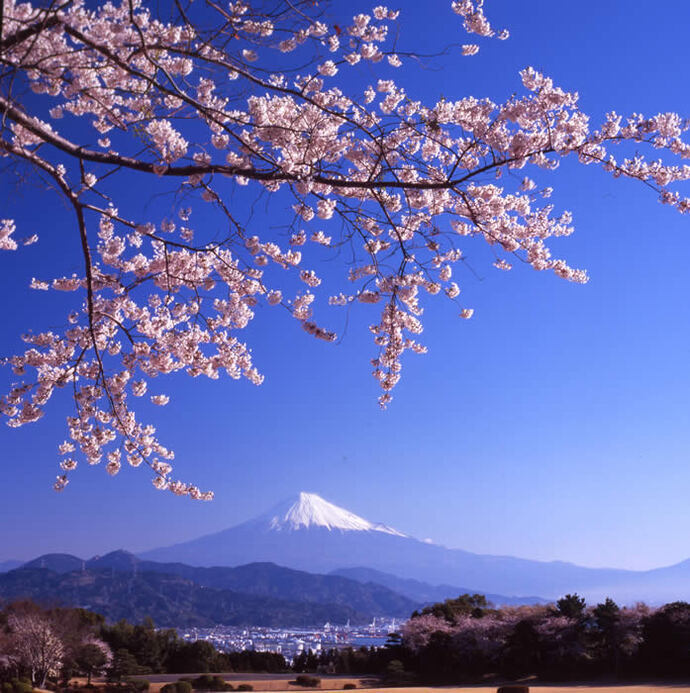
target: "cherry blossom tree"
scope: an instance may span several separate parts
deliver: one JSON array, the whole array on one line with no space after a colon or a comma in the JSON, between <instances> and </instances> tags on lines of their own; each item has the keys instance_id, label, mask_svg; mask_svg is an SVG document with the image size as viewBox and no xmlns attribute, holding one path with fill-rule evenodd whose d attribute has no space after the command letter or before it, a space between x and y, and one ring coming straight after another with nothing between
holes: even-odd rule
<instances>
[{"instance_id":1,"label":"cherry blossom tree","mask_svg":"<svg viewBox=\"0 0 690 693\"><path fill-rule=\"evenodd\" d=\"M483 239L495 250L495 267L506 272L516 260L574 282L586 282L587 273L550 254L548 239L573 233L571 214L550 204L551 189L537 182L568 156L618 177L633 178L655 191L661 202L687 213L690 205L675 186L690 177L690 145L682 139L689 126L676 113L622 116L612 111L596 126L578 106L578 98L529 66L521 72L522 90L501 103L465 95L423 104L387 75L414 58L414 51L401 50L393 36L405 35L405 13L379 6L342 24L329 19L329 8L307 0L143 3L139 0L93 3L76 0L31 2L6 1L1 11L0 153L5 161L37 176L63 199L81 250L81 271L76 275L34 278L31 289L73 292L75 300L62 328L25 335L26 350L5 360L20 379L0 401L0 411L12 427L39 420L56 390L66 389L74 400L55 489L63 489L79 460L104 465L113 476L125 464L151 467L155 487L206 500L213 495L171 477L173 453L157 437L153 426L138 420L133 402L147 395L155 405L166 406L169 395L149 389L152 378L183 371L192 376L244 378L258 385L263 380L241 335L261 303L288 311L311 337L333 342L335 331L315 318L318 261L347 249L349 259L343 266L351 290L331 292L330 305L377 304L379 311L371 330L374 343L373 373L381 387L380 405L386 406L400 377L404 352L422 353L422 294L450 300L460 318L471 318L472 308L461 303L453 271L471 238ZM253 227L239 215L235 200L262 194L278 200L291 216L288 233ZM493 28L480 0L453 0L447 15L479 39L508 38L508 31ZM125 185L176 190L172 213L163 219L128 211ZM37 242L10 219L0 221L0 250L21 252L21 246ZM195 228L193 210L201 206L217 216L215 229ZM338 236L319 229L328 219L340 222ZM460 47L468 61L480 49L474 42Z\"/></svg>"},{"instance_id":2,"label":"cherry blossom tree","mask_svg":"<svg viewBox=\"0 0 690 693\"><path fill-rule=\"evenodd\" d=\"M420 614L414 614L402 627L402 644L411 664L419 670L425 680L464 681L498 671L512 678L537 674L547 680L555 676L570 678L606 673L618 675L633 671L640 673L645 665L644 658L640 659L640 646L645 647L643 635L668 607L656 610L642 604L620 608L610 599L594 607L587 607L578 595L567 595L555 605L534 605L484 610L473 615L459 612L452 614L439 604ZM657 670L667 676L676 664L667 663ZM650 652L657 646L653 638L646 646Z\"/></svg>"},{"instance_id":3,"label":"cherry blossom tree","mask_svg":"<svg viewBox=\"0 0 690 693\"><path fill-rule=\"evenodd\" d=\"M48 619L43 614L36 612L26 612L17 614L11 614L8 619L11 646L9 652L10 656L15 658L18 663L30 671L31 679L33 685L40 688L44 686L49 675L57 673L65 655L65 648L63 642Z\"/></svg>"}]
</instances>

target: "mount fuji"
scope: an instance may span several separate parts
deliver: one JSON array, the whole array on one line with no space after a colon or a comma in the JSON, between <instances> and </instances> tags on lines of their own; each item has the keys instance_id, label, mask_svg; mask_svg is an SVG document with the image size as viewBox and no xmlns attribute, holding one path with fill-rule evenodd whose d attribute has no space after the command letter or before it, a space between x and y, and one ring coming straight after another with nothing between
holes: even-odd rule
<instances>
[{"instance_id":1,"label":"mount fuji","mask_svg":"<svg viewBox=\"0 0 690 693\"><path fill-rule=\"evenodd\" d=\"M312 572L326 572L347 566L369 565L380 552L395 554L404 547L419 542L384 524L371 522L312 493L301 492L296 498L284 502L255 518L234 527L190 541L145 552L139 555L144 559L156 561L177 561L199 566L229 566L268 561L284 566Z\"/></svg>"},{"instance_id":2,"label":"mount fuji","mask_svg":"<svg viewBox=\"0 0 690 693\"><path fill-rule=\"evenodd\" d=\"M463 585L462 590L526 597L535 595L552 600L575 590L590 600L611 597L625 603L644 600L654 603L690 598L690 560L670 567L647 571L587 568L560 561L544 562L511 557L479 554L418 540L382 523L371 522L312 493L301 492L298 496L253 519L231 528L176 545L154 549L140 554L143 559L165 562L180 562L197 566L235 566L255 562L269 562L299 570L320 573L366 568L389 576L439 585Z\"/></svg>"},{"instance_id":3,"label":"mount fuji","mask_svg":"<svg viewBox=\"0 0 690 693\"><path fill-rule=\"evenodd\" d=\"M296 501L288 501L276 507L260 519L270 517L269 529L275 531L297 531L302 529L319 528L340 532L351 531L380 532L394 536L405 537L406 535L386 525L372 523L356 515L325 500L316 494L301 492Z\"/></svg>"}]
</instances>

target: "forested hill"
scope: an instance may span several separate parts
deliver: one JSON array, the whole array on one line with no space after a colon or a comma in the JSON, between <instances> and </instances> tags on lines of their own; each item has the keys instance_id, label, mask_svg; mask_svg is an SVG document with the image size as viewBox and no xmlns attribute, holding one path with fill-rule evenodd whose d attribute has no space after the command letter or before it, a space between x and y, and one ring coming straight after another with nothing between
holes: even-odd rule
<instances>
[{"instance_id":1,"label":"forested hill","mask_svg":"<svg viewBox=\"0 0 690 693\"><path fill-rule=\"evenodd\" d=\"M131 554L120 551L87 561L66 554L54 554L41 557L18 569L0 575L0 598L8 600L26 598L48 603L89 608L102 614L110 621L125 618L136 621L148 616L161 626L201 626L217 624L235 625L298 626L322 624L327 621L335 623L365 623L375 616L407 617L419 604L380 585L365 585L342 577L314 575L265 563L229 568L196 568L179 564L162 564L141 561Z\"/></svg>"},{"instance_id":2,"label":"forested hill","mask_svg":"<svg viewBox=\"0 0 690 693\"><path fill-rule=\"evenodd\" d=\"M125 618L136 623L149 616L158 626L210 626L215 624L276 626L281 625L307 626L327 622L345 623L349 619L353 622L366 622L369 616L344 605L300 602L244 594L232 591L202 587L182 577L157 573L118 573L86 571L59 574L44 568L23 568L0 575L0 597L6 600L29 598L41 603L86 608L101 614L112 622Z\"/></svg>"}]
</instances>

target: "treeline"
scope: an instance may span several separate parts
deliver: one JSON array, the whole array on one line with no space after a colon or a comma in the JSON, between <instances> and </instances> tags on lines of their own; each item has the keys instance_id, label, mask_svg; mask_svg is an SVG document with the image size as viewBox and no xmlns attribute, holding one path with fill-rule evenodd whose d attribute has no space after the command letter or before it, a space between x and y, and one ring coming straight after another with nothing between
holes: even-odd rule
<instances>
[{"instance_id":1,"label":"treeline","mask_svg":"<svg viewBox=\"0 0 690 693\"><path fill-rule=\"evenodd\" d=\"M188 642L179 637L174 629L156 630L152 621L148 619L141 624L133 625L124 620L112 625L101 625L100 636L113 652L113 667L118 677L149 673L226 672L238 671L272 673L286 671L288 667L283 656L275 653L247 651L225 653L219 651L208 641Z\"/></svg>"},{"instance_id":2,"label":"treeline","mask_svg":"<svg viewBox=\"0 0 690 693\"><path fill-rule=\"evenodd\" d=\"M579 680L603 678L625 678L690 679L690 603L676 602L655 609L639 603L633 607L620 607L610 599L589 607L579 595L567 595L552 605L494 608L480 595L464 595L415 612L399 634L392 634L384 648L344 648L298 654L291 667L294 673L367 674L381 677L384 684L397 685L408 683L455 684L478 682L488 678L515 679L535 675L543 680ZM147 684L133 682L130 676L163 673L282 672L289 667L281 654L249 651L221 653L208 641L186 642L173 630L156 630L151 620L136 625L123 621L108 625L101 616L82 609L44 609L27 601L0 610L0 682L4 693L25 693L22 677L37 687L65 688L74 675L105 675L110 684L140 692Z\"/></svg>"},{"instance_id":3,"label":"treeline","mask_svg":"<svg viewBox=\"0 0 690 693\"><path fill-rule=\"evenodd\" d=\"M300 655L294 662L295 671L331 673L364 673L381 675L388 684L419 683L457 684L477 682L492 677L511 680L534 675L543 680L581 680L596 678L638 679L643 678L690 679L690 603L676 602L654 609L641 604L629 608L617 606L611 599L589 607L579 595L567 595L554 605L492 608L482 595L464 595L415 612L398 636L391 637L385 648L329 650L317 656L312 653Z\"/></svg>"},{"instance_id":4,"label":"treeline","mask_svg":"<svg viewBox=\"0 0 690 693\"><path fill-rule=\"evenodd\" d=\"M287 670L287 664L281 654L249 651L228 653L220 652L208 641L188 642L178 636L175 630L156 630L151 619L136 625L123 621L109 625L101 615L83 609L61 608L43 608L29 601L10 604L0 612L0 681L9 693L11 687L19 693L24 679L35 687L67 687L69 680L78 675L86 676L90 682L92 676L105 675L110 683L134 690L141 690L145 685L133 683L128 677L148 674L198 672L278 672Z\"/></svg>"}]
</instances>

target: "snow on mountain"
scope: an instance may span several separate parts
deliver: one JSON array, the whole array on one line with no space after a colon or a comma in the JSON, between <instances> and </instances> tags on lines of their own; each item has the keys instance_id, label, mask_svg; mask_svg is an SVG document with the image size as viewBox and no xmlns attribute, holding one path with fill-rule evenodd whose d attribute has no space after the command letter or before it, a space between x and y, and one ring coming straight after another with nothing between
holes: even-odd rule
<instances>
[{"instance_id":1,"label":"snow on mountain","mask_svg":"<svg viewBox=\"0 0 690 693\"><path fill-rule=\"evenodd\" d=\"M292 531L317 527L324 528L330 531L336 530L345 531L375 531L402 537L407 536L388 526L378 523L373 523L347 510L327 501L315 493L300 492L297 500L288 502L268 513L268 522L270 530L281 531Z\"/></svg>"},{"instance_id":2,"label":"snow on mountain","mask_svg":"<svg viewBox=\"0 0 690 693\"><path fill-rule=\"evenodd\" d=\"M300 493L298 497L244 523L176 545L156 548L141 554L141 558L162 562L181 562L195 566L237 566L254 562L268 562L303 571L323 573L345 568L366 568L435 585L460 585L475 592L522 596L538 595L548 599L557 599L567 593L577 592L591 600L611 597L627 604L640 600L657 603L690 598L690 562L652 571L633 571L587 568L563 562L543 562L512 557L472 553L418 540L382 524L376 524L335 505L312 493Z\"/></svg>"}]
</instances>

